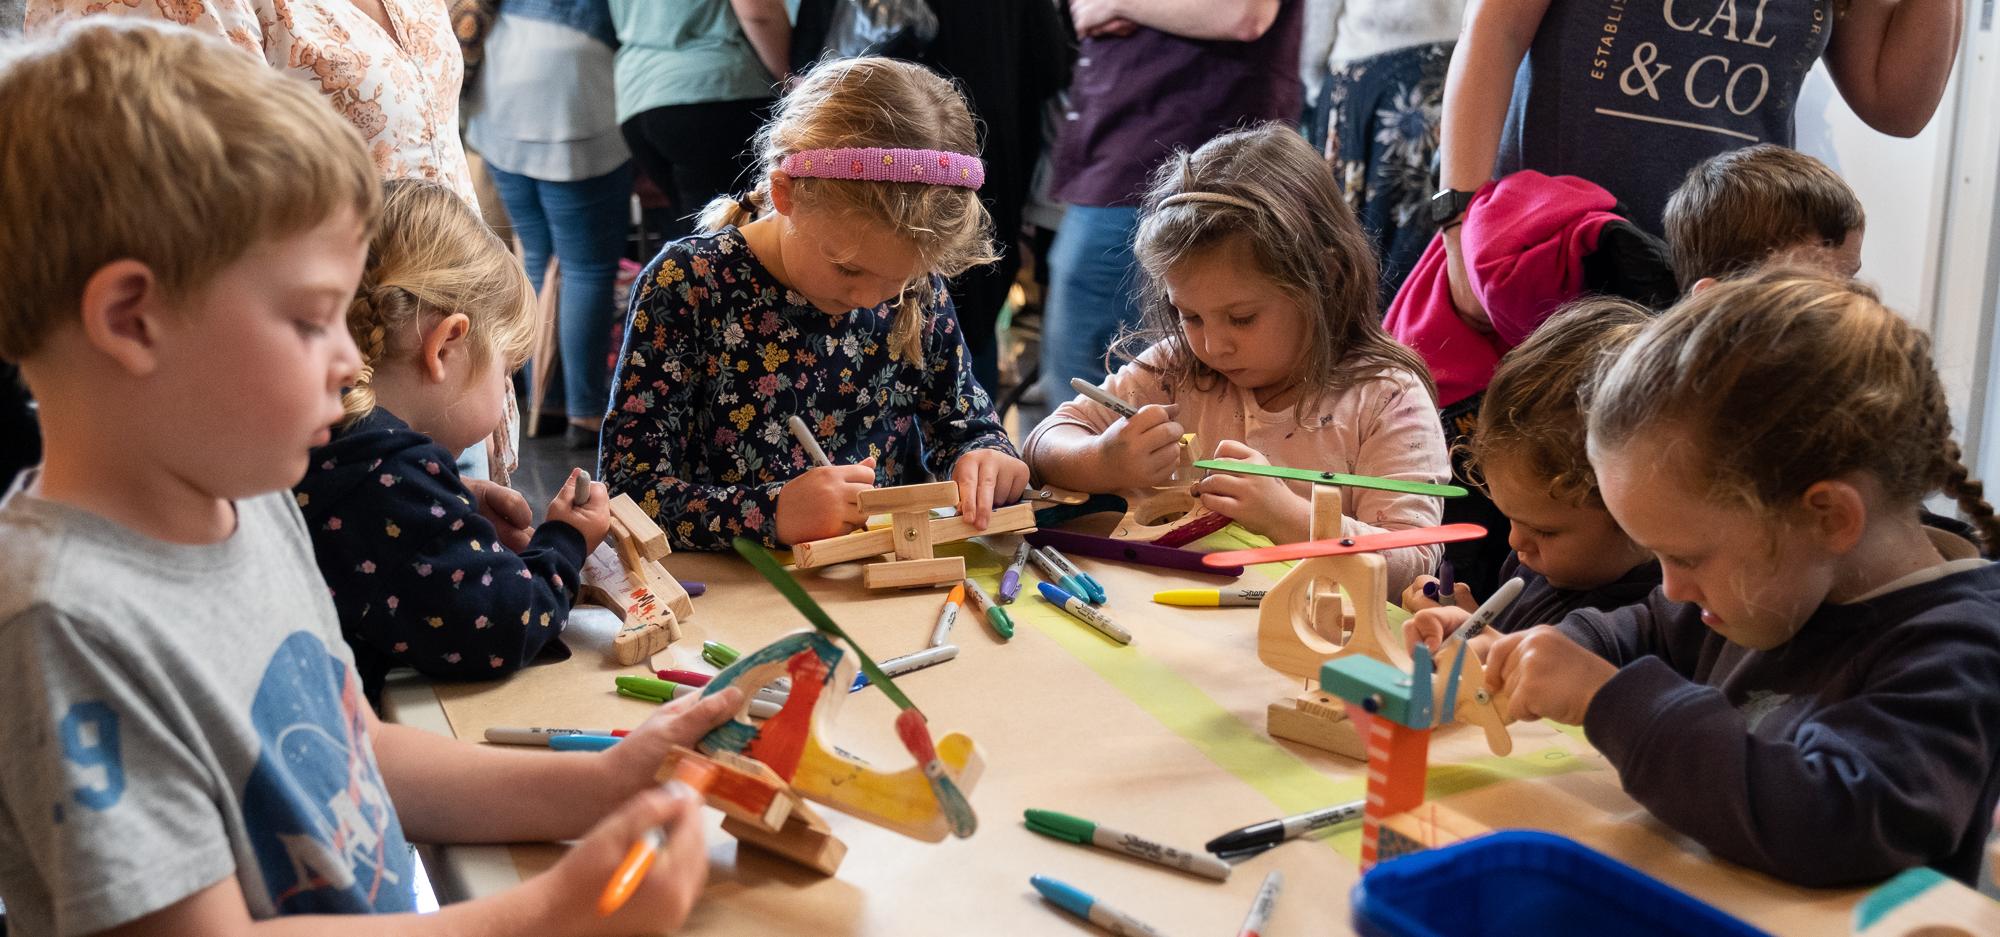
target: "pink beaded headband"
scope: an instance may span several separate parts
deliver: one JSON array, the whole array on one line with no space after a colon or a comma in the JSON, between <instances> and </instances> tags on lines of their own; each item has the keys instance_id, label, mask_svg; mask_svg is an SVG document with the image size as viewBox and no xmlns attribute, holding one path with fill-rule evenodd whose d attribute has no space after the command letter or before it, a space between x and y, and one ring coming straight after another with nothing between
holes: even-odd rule
<instances>
[{"instance_id":1,"label":"pink beaded headband","mask_svg":"<svg viewBox=\"0 0 2000 937\"><path fill-rule=\"evenodd\" d=\"M794 177L896 182L914 182L979 189L984 181L984 163L976 156L928 149L872 148L808 149L782 159L779 169Z\"/></svg>"}]
</instances>

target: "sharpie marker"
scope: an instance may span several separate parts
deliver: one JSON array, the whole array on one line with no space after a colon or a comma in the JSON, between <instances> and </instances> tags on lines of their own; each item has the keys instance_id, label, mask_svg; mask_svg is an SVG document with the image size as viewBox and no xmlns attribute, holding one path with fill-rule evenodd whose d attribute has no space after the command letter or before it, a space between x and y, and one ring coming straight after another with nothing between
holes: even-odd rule
<instances>
[{"instance_id":1,"label":"sharpie marker","mask_svg":"<svg viewBox=\"0 0 2000 937\"><path fill-rule=\"evenodd\" d=\"M490 727L484 731L484 737L487 742L499 744L548 747L551 738L559 736L577 736L581 735L622 737L629 731L622 729L593 729L538 727Z\"/></svg>"},{"instance_id":2,"label":"sharpie marker","mask_svg":"<svg viewBox=\"0 0 2000 937\"><path fill-rule=\"evenodd\" d=\"M1515 577L1502 584L1492 595L1473 612L1470 618L1448 637L1446 643L1469 639L1479 634L1519 596L1525 586L1523 578Z\"/></svg>"},{"instance_id":3,"label":"sharpie marker","mask_svg":"<svg viewBox=\"0 0 2000 937\"><path fill-rule=\"evenodd\" d=\"M1261 822L1226 833L1207 842L1204 847L1208 852L1222 854L1264 849L1307 833L1345 822L1362 819L1366 804L1366 800L1358 800L1279 819Z\"/></svg>"},{"instance_id":4,"label":"sharpie marker","mask_svg":"<svg viewBox=\"0 0 2000 937\"><path fill-rule=\"evenodd\" d=\"M667 702L682 695L699 692L702 688L682 685L647 677L621 676L616 678L618 696L659 704ZM771 718L779 712L786 697L768 689L762 689L750 700L748 712L752 717L763 719Z\"/></svg>"},{"instance_id":5,"label":"sharpie marker","mask_svg":"<svg viewBox=\"0 0 2000 937\"><path fill-rule=\"evenodd\" d=\"M621 741L621 737L605 735L564 735L551 737L548 747L557 751L601 751L609 748Z\"/></svg>"},{"instance_id":6,"label":"sharpie marker","mask_svg":"<svg viewBox=\"0 0 2000 937\"><path fill-rule=\"evenodd\" d=\"M1047 582L1043 582L1038 585L1044 599L1060 608L1075 618L1089 625L1120 644L1130 644L1133 639L1131 633L1112 620L1101 611L1086 604L1082 600Z\"/></svg>"},{"instance_id":7,"label":"sharpie marker","mask_svg":"<svg viewBox=\"0 0 2000 937\"><path fill-rule=\"evenodd\" d=\"M1156 603L1183 607L1258 606L1266 595L1267 589L1177 589L1161 591L1153 595L1152 600Z\"/></svg>"},{"instance_id":8,"label":"sharpie marker","mask_svg":"<svg viewBox=\"0 0 2000 937\"><path fill-rule=\"evenodd\" d=\"M985 618L996 634L1004 640L1011 640L1014 634L1014 626L1007 611L996 604L991 596L973 580L969 578L962 583L973 610Z\"/></svg>"},{"instance_id":9,"label":"sharpie marker","mask_svg":"<svg viewBox=\"0 0 2000 937\"><path fill-rule=\"evenodd\" d=\"M878 667L889 677L901 676L906 673L948 661L956 657L960 648L954 644L945 644L905 656L881 662ZM851 689L852 693L870 685L866 672L857 675Z\"/></svg>"},{"instance_id":10,"label":"sharpie marker","mask_svg":"<svg viewBox=\"0 0 2000 937\"><path fill-rule=\"evenodd\" d=\"M1077 577L1066 570L1062 566L1046 549L1035 549L1029 554L1034 565L1043 575L1047 582L1055 584L1064 591L1079 596L1087 596L1090 592Z\"/></svg>"},{"instance_id":11,"label":"sharpie marker","mask_svg":"<svg viewBox=\"0 0 2000 937\"><path fill-rule=\"evenodd\" d=\"M1001 604L1011 604L1018 597L1023 571L1029 559L1032 548L1024 542L1017 547L1011 562L1000 578L998 597Z\"/></svg>"},{"instance_id":12,"label":"sharpie marker","mask_svg":"<svg viewBox=\"0 0 2000 937\"><path fill-rule=\"evenodd\" d=\"M1225 881L1231 873L1231 865L1211 856L1179 849L1087 820L1055 811L1029 809L1025 811L1026 826L1033 832L1079 845L1085 844L1153 862L1181 871Z\"/></svg>"},{"instance_id":13,"label":"sharpie marker","mask_svg":"<svg viewBox=\"0 0 2000 937\"><path fill-rule=\"evenodd\" d=\"M701 653L703 660L719 668L725 668L736 661L740 656L740 652L733 648L720 642L712 641L704 641Z\"/></svg>"},{"instance_id":14,"label":"sharpie marker","mask_svg":"<svg viewBox=\"0 0 2000 937\"><path fill-rule=\"evenodd\" d=\"M927 647L934 648L944 645L964 603L966 591L962 584L953 588L949 594L931 633Z\"/></svg>"},{"instance_id":15,"label":"sharpie marker","mask_svg":"<svg viewBox=\"0 0 2000 937\"><path fill-rule=\"evenodd\" d=\"M1071 560L1052 545L1046 545L1040 548L1063 570L1084 586L1086 591L1075 594L1082 595L1087 594L1091 604L1100 605L1105 603L1108 597L1101 585L1090 575L1074 564Z\"/></svg>"},{"instance_id":16,"label":"sharpie marker","mask_svg":"<svg viewBox=\"0 0 2000 937\"><path fill-rule=\"evenodd\" d=\"M1112 410L1123 417L1129 418L1136 415L1138 409L1128 402L1081 378L1071 378L1070 383L1071 387L1080 394Z\"/></svg>"},{"instance_id":17,"label":"sharpie marker","mask_svg":"<svg viewBox=\"0 0 2000 937\"><path fill-rule=\"evenodd\" d=\"M788 425L791 433L800 444L811 463L817 467L830 466L832 463L805 422L798 415L793 415L788 418Z\"/></svg>"},{"instance_id":18,"label":"sharpie marker","mask_svg":"<svg viewBox=\"0 0 2000 937\"><path fill-rule=\"evenodd\" d=\"M1238 937L1261 937L1263 929L1267 926L1283 883L1282 871L1272 870L1263 882L1243 923L1239 929Z\"/></svg>"},{"instance_id":19,"label":"sharpie marker","mask_svg":"<svg viewBox=\"0 0 2000 937\"><path fill-rule=\"evenodd\" d=\"M1162 937L1159 931L1118 910L1110 908L1089 895L1062 882L1046 876L1031 876L1031 884L1045 899L1066 911L1121 937Z\"/></svg>"},{"instance_id":20,"label":"sharpie marker","mask_svg":"<svg viewBox=\"0 0 2000 937\"><path fill-rule=\"evenodd\" d=\"M667 681L687 686L703 687L712 679L711 675L691 671L674 669L656 670L656 675L660 680Z\"/></svg>"}]
</instances>

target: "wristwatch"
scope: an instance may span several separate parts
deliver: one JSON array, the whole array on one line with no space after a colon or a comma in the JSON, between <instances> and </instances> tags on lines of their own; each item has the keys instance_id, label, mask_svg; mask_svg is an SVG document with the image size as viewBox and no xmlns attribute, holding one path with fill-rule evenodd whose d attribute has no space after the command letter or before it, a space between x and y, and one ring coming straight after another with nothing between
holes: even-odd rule
<instances>
[{"instance_id":1,"label":"wristwatch","mask_svg":"<svg viewBox=\"0 0 2000 937\"><path fill-rule=\"evenodd\" d=\"M1461 218L1474 198L1474 192L1446 188L1439 191L1429 199L1429 217L1434 226L1442 227Z\"/></svg>"}]
</instances>

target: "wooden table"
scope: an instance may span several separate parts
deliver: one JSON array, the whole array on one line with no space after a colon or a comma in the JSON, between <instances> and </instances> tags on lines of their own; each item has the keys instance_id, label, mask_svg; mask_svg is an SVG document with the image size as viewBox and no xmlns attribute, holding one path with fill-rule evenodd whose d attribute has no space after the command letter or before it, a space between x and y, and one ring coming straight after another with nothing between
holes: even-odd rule
<instances>
[{"instance_id":1,"label":"wooden table","mask_svg":"<svg viewBox=\"0 0 2000 937\"><path fill-rule=\"evenodd\" d=\"M1287 884L1267 934L1350 933L1348 895L1356 881L1355 832L1290 843L1242 863L1225 884L1028 833L1021 820L1025 807L1060 810L1187 848L1241 825L1361 796L1361 764L1264 736L1264 706L1301 688L1255 659L1255 609L1182 609L1149 602L1158 589L1226 582L1080 558L1111 595L1107 611L1136 635L1123 649L1041 603L1030 578L1015 609L1018 636L1003 645L975 615L962 616L953 633L958 659L896 680L928 716L936 734L963 730L981 745L987 768L970 795L981 825L971 839L922 844L830 810L822 811L850 848L837 877L824 879L723 836L710 815L710 883L686 934L811 934L1064 933L1090 930L1044 903L1027 884L1030 874L1054 875L1171 934L1233 934L1267 870L1283 869ZM1439 731L1431 751L1433 797L1488 826L1541 828L1573 837L1774 933L1847 934L1850 909L1864 892L1803 890L1713 859L1657 822L1622 792L1615 775L1577 733L1537 723L1516 725L1514 757L1494 759L1477 729L1461 726ZM495 725L632 726L648 713L647 705L614 695L612 676L643 671L610 663L603 611L579 614L569 630L573 659L486 684L392 683L386 705L392 719L473 740ZM781 597L735 556L676 554L665 563L676 577L707 583L683 640L654 663L696 669L702 640L721 640L747 651L806 625ZM923 648L944 592L872 593L860 586L858 563L799 576L828 612L879 660ZM442 901L487 894L551 866L562 846L450 847L426 855ZM891 731L894 709L878 691L864 690L845 701L831 740L887 769L910 763ZM1001 559L973 542L962 546L973 574L990 583ZM1271 572L1253 568L1239 582L1252 587L1270 582ZM1010 551L1016 538L1001 535L994 548Z\"/></svg>"}]
</instances>

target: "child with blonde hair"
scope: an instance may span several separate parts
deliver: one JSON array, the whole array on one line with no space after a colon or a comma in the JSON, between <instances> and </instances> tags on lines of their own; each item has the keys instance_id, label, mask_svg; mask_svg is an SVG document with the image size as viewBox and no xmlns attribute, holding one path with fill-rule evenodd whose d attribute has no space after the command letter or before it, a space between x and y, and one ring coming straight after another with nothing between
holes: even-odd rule
<instances>
[{"instance_id":1,"label":"child with blonde hair","mask_svg":"<svg viewBox=\"0 0 2000 937\"><path fill-rule=\"evenodd\" d=\"M1510 695L1510 716L1577 724L1617 770L1625 790L1662 820L1724 858L1794 883L1813 886L1860 885L1924 864L1968 882L1976 876L2000 786L2000 568L1974 555L1955 559L1919 518L1917 504L1933 490L1952 495L1990 543L2000 526L1962 462L1927 336L1885 307L1867 287L1817 274L1769 269L1701 291L1648 325L1594 378L1588 420L1588 452L1606 505L1627 535L1660 558L1664 585L1645 602L1610 611L1586 610L1497 640L1487 662L1488 685Z\"/></svg>"},{"instance_id":2,"label":"child with blonde hair","mask_svg":"<svg viewBox=\"0 0 2000 937\"><path fill-rule=\"evenodd\" d=\"M705 233L669 244L638 279L601 441L600 472L613 491L630 495L684 548L716 550L740 534L776 546L844 534L862 525L855 495L873 485L900 485L948 475L959 485L959 512L984 529L993 506L1018 499L1028 475L973 374L943 280L994 258L977 189L984 179L973 121L953 85L918 65L889 59L858 58L820 64L790 91L755 140L765 176L747 197L713 202L702 217ZM835 464L816 468L786 429L790 416L803 419Z\"/></svg>"},{"instance_id":3,"label":"child with blonde hair","mask_svg":"<svg viewBox=\"0 0 2000 937\"><path fill-rule=\"evenodd\" d=\"M10 671L0 683L0 894L12 932L40 935L395 934L626 934L678 927L699 895L707 869L698 794L660 787L652 777L672 745L692 745L742 703L740 690L658 711L610 750L587 755L478 746L379 720L366 702L289 487L343 414L340 394L361 364L345 321L381 206L379 183L360 135L308 86L184 27L85 19L30 42L0 40L0 170L9 198L0 229L0 357L17 362L42 406L47 455L0 499L0 654ZM517 887L418 916L411 842L492 843L577 840L561 860ZM664 826L669 844L622 912L603 918L595 900L633 841ZM356 914L406 914L364 923Z\"/></svg>"},{"instance_id":4,"label":"child with blonde hair","mask_svg":"<svg viewBox=\"0 0 2000 937\"><path fill-rule=\"evenodd\" d=\"M1183 435L1191 431L1208 456L1440 484L1450 475L1427 370L1415 354L1389 337L1380 324L1377 260L1327 165L1291 127L1268 124L1223 135L1165 162L1143 204L1136 251L1145 279L1145 326L1116 349L1129 360L1101 386L1139 409L1128 419L1083 396L1063 404L1033 431L1023 448L1037 476L1050 484L1093 493L1167 484L1179 462ZM1305 540L1311 515L1307 485L1268 478L1214 474L1194 484L1203 505L1279 542ZM1442 511L1437 497L1367 489L1343 489L1342 536L1435 525ZM1388 551L1390 587L1397 591L1436 565L1440 547Z\"/></svg>"},{"instance_id":5,"label":"child with blonde hair","mask_svg":"<svg viewBox=\"0 0 2000 937\"><path fill-rule=\"evenodd\" d=\"M1660 582L1659 565L1649 552L1632 541L1606 509L1585 449L1586 414L1582 393L1602 361L1617 354L1654 315L1642 306L1616 297L1596 297L1575 301L1542 324L1526 342L1506 353L1488 386L1470 444L1471 472L1510 523L1509 553L1500 568L1499 581L1520 577L1525 588L1473 642L1481 650L1499 635L1556 620L1579 608L1611 609L1643 600ZM1471 616L1470 592L1440 606L1421 590L1432 578L1422 576L1404 593L1403 606L1417 612L1403 630L1411 644L1422 639L1432 647Z\"/></svg>"},{"instance_id":6,"label":"child with blonde hair","mask_svg":"<svg viewBox=\"0 0 2000 937\"><path fill-rule=\"evenodd\" d=\"M532 289L515 258L449 188L421 180L394 180L385 185L383 216L345 323L362 352L362 369L342 400L346 417L327 444L316 449L295 493L369 700L379 702L384 674L398 664L435 677L471 679L505 676L544 654L567 657L559 637L580 583L580 567L609 527L608 500L598 485L577 505L566 481L538 528L520 494L492 481L461 478L451 455L487 436L502 420L508 376L526 356L535 309Z\"/></svg>"}]
</instances>

